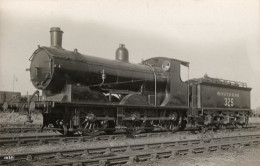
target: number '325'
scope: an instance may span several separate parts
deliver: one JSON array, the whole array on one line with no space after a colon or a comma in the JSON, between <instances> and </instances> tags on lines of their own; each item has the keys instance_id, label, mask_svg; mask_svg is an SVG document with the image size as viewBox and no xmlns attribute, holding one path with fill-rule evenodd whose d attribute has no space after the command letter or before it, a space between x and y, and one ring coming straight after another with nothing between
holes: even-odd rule
<instances>
[{"instance_id":1,"label":"number '325'","mask_svg":"<svg viewBox=\"0 0 260 166\"><path fill-rule=\"evenodd\" d=\"M234 105L234 103L233 98L224 98L224 106L231 107L235 106Z\"/></svg>"}]
</instances>

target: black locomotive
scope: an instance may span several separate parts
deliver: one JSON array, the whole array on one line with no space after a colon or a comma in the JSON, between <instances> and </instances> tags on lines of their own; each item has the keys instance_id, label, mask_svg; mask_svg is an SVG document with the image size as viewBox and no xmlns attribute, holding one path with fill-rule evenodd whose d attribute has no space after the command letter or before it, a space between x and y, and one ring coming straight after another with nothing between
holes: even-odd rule
<instances>
[{"instance_id":1,"label":"black locomotive","mask_svg":"<svg viewBox=\"0 0 260 166\"><path fill-rule=\"evenodd\" d=\"M247 124L250 111L250 89L243 83L205 77L200 79L194 79L183 82L180 76L180 66L190 67L188 62L162 57L157 57L142 61L140 64L135 64L129 63L128 51L122 43L116 51L116 60L109 60L81 54L76 49L73 51L68 51L62 48L62 36L63 32L58 28L55 27L50 29L51 37L51 47L39 47L33 54L30 59L31 63L30 70L31 81L36 88L42 91L42 97L41 101L30 102L30 110L39 109L43 116L43 127L50 125L59 129L64 135L76 133L80 133L84 135L94 135L98 134L102 131L109 133L113 132L117 129L124 129L130 133L137 133L143 131L150 131L155 128L159 128L174 131L185 128L188 125L203 127L209 126L234 125L243 125ZM35 95L40 93L36 91Z\"/></svg>"}]
</instances>

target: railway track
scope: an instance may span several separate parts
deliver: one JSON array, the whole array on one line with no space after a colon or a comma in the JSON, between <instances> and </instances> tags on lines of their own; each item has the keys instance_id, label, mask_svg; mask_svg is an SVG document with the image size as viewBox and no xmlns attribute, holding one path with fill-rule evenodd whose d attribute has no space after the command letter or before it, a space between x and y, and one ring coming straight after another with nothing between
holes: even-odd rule
<instances>
[{"instance_id":1,"label":"railway track","mask_svg":"<svg viewBox=\"0 0 260 166\"><path fill-rule=\"evenodd\" d=\"M20 125L13 125L16 127L10 126L6 127L6 126L1 125L0 129L0 133L2 134L13 133L38 133L42 132L41 130L41 126L39 125L31 125L23 127L17 127ZM51 132L61 130L58 128L45 128L44 127L43 132ZM260 124L258 123L253 123L255 124L250 124L246 127L244 128L253 128L260 127ZM194 130L198 128L196 128L190 128L187 130ZM230 129L237 129L235 128L227 128Z\"/></svg>"},{"instance_id":2,"label":"railway track","mask_svg":"<svg viewBox=\"0 0 260 166\"><path fill-rule=\"evenodd\" d=\"M28 127L40 127L43 125L37 124L26 123L28 124L15 123L17 124L13 123L11 124L0 124L0 126L1 128L6 127L21 127L19 126Z\"/></svg>"},{"instance_id":3,"label":"railway track","mask_svg":"<svg viewBox=\"0 0 260 166\"><path fill-rule=\"evenodd\" d=\"M43 135L23 136L12 136L0 137L0 146L2 147L17 146L40 145L51 143L65 143L72 142L70 143L77 142L84 142L99 141L103 141L122 140L128 138L142 138L161 137L165 137L173 135L173 133L171 132L154 132L150 133L144 133L133 135L126 134L122 133L119 133L111 135L101 135L93 137L94 136L82 136L64 137L61 135Z\"/></svg>"},{"instance_id":4,"label":"railway track","mask_svg":"<svg viewBox=\"0 0 260 166\"><path fill-rule=\"evenodd\" d=\"M154 132L148 133L142 133L134 135L130 135L120 132L116 134L110 135L102 134L104 135L94 136L81 136L65 137L61 135L56 134L42 135L17 136L4 136L0 137L0 145L1 147L20 146L25 146L40 145L52 143L57 143L80 142L101 141L105 141L105 140L109 141L116 140L120 140L128 138L139 138L160 137L164 137L171 136L176 133L161 131ZM255 126L250 127L238 129L227 129L233 132L234 130L237 131L246 130L247 132L250 131L256 131L260 128ZM192 129L187 130L179 132L179 133L187 135L196 130Z\"/></svg>"},{"instance_id":5,"label":"railway track","mask_svg":"<svg viewBox=\"0 0 260 166\"><path fill-rule=\"evenodd\" d=\"M83 148L63 150L49 151L29 153L13 154L8 154L0 155L1 164L6 164L11 162L15 162L23 160L36 163L43 165L100 165L123 164L127 163L132 164L137 161L148 160L150 159L155 160L161 158L169 157L173 157L176 155L186 155L191 153L195 154L220 150L225 150L229 149L243 146L258 145L260 144L260 134L256 134L254 135L240 135L228 137L222 137L207 139L208 140L200 139L194 139L177 141L157 142L138 144L119 145L111 146L102 146L87 148ZM47 161L51 159L55 159L55 162L50 163Z\"/></svg>"},{"instance_id":6,"label":"railway track","mask_svg":"<svg viewBox=\"0 0 260 166\"><path fill-rule=\"evenodd\" d=\"M138 138L159 137L164 137L171 136L177 133L167 132L163 132L162 131L158 132L144 133L133 135L128 135L124 133L120 132L116 134L111 135L107 135L103 134L103 135L92 137L94 136L81 136L65 137L61 135L56 134L42 135L38 135L18 136L4 136L0 137L0 145L1 147L20 146L25 146L40 145L52 143L57 143L80 142L101 141L105 141L105 140L109 141L116 140L120 140L128 138ZM250 126L250 127L238 129L227 129L224 131L239 131L243 130L250 131L257 131L259 128L260 130L259 126ZM186 131L182 131L178 133L187 134L191 134L189 133L197 130L191 129L187 129Z\"/></svg>"},{"instance_id":7,"label":"railway track","mask_svg":"<svg viewBox=\"0 0 260 166\"><path fill-rule=\"evenodd\" d=\"M90 136L80 136L68 137L64 137L60 135L43 135L39 136L39 135L32 136L12 137L1 137L0 140L0 146L8 147L11 146L20 146L27 145L25 146L32 145L41 145L51 143L57 143L76 142L88 142L92 141L111 140L116 140L125 139L127 135L123 134L119 134L117 135L102 135L94 137Z\"/></svg>"},{"instance_id":8,"label":"railway track","mask_svg":"<svg viewBox=\"0 0 260 166\"><path fill-rule=\"evenodd\" d=\"M1 134L14 133L38 133L42 132L41 129L41 127L2 127L1 129L0 127L0 132ZM55 131L55 129L49 128L45 128L44 127L43 132L50 132Z\"/></svg>"}]
</instances>

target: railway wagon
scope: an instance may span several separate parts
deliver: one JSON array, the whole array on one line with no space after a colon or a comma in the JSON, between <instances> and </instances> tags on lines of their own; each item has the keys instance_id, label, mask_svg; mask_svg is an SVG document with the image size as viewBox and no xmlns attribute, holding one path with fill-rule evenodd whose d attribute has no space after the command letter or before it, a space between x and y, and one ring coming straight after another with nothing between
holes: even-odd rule
<instances>
[{"instance_id":1,"label":"railway wagon","mask_svg":"<svg viewBox=\"0 0 260 166\"><path fill-rule=\"evenodd\" d=\"M9 108L10 109L17 109L18 107L18 103L20 102L21 98L21 92L4 91L0 91L0 99L1 111L5 111Z\"/></svg>"},{"instance_id":2,"label":"railway wagon","mask_svg":"<svg viewBox=\"0 0 260 166\"><path fill-rule=\"evenodd\" d=\"M190 92L191 104L190 102L191 110L189 113L189 118L192 123L197 125L201 124L206 125L216 125L216 126L224 124L238 124L243 125L247 124L250 113L251 115L250 102L250 94L251 88L247 87L246 83L237 82L233 81L220 79L216 78L211 78L206 75L202 78L194 79L190 80Z\"/></svg>"},{"instance_id":3,"label":"railway wagon","mask_svg":"<svg viewBox=\"0 0 260 166\"><path fill-rule=\"evenodd\" d=\"M28 110L28 102L29 98L31 101L39 101L41 100L41 96L37 97L39 96L25 95L21 95L21 92L4 91L0 91L0 106L1 111L5 111L3 112L9 111L13 111L23 113L28 112L25 110Z\"/></svg>"}]
</instances>

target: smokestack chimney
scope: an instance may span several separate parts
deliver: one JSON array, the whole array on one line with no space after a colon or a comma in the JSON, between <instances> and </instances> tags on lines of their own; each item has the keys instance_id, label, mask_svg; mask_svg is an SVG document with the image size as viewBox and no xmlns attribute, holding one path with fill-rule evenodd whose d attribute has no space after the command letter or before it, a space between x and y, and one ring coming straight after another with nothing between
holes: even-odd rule
<instances>
[{"instance_id":1,"label":"smokestack chimney","mask_svg":"<svg viewBox=\"0 0 260 166\"><path fill-rule=\"evenodd\" d=\"M51 27L50 31L51 47L53 47L57 48L62 49L62 37L63 31L61 31L59 27Z\"/></svg>"}]
</instances>

